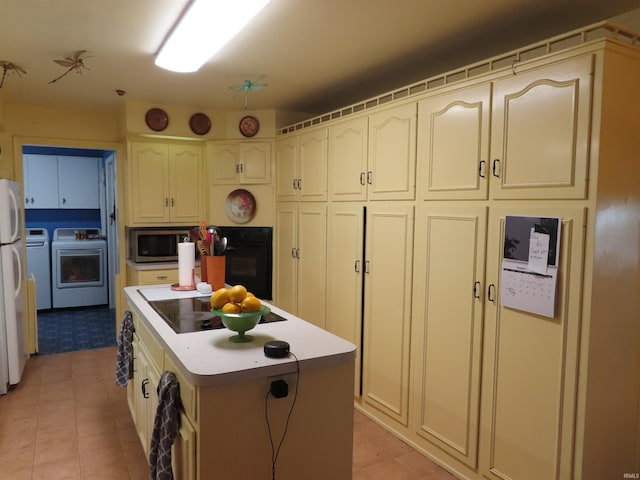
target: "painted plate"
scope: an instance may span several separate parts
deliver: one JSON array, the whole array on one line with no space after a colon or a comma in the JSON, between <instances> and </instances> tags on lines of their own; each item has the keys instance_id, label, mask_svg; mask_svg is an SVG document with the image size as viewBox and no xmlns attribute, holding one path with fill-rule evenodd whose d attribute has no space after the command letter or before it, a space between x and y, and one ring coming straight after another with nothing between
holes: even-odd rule
<instances>
[{"instance_id":1,"label":"painted plate","mask_svg":"<svg viewBox=\"0 0 640 480\"><path fill-rule=\"evenodd\" d=\"M231 192L227 197L225 203L225 212L230 219L236 223L245 223L250 221L255 216L256 208L256 202L254 197L249 191L242 189L238 189Z\"/></svg>"},{"instance_id":2,"label":"painted plate","mask_svg":"<svg viewBox=\"0 0 640 480\"><path fill-rule=\"evenodd\" d=\"M211 128L211 122L209 118L206 114L200 113L196 113L191 116L189 123L191 129L195 134L200 135L204 135L208 133Z\"/></svg>"},{"instance_id":3,"label":"painted plate","mask_svg":"<svg viewBox=\"0 0 640 480\"><path fill-rule=\"evenodd\" d=\"M169 120L168 116L165 111L159 108L152 108L147 111L145 118L145 122L149 128L155 131L162 131L168 126Z\"/></svg>"}]
</instances>

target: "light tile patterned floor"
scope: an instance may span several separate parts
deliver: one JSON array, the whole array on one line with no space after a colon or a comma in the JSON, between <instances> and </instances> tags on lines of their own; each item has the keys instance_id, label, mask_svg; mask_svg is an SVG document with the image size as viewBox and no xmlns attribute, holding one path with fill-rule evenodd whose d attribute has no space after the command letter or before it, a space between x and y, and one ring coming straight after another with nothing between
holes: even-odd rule
<instances>
[{"instance_id":1,"label":"light tile patterned floor","mask_svg":"<svg viewBox=\"0 0 640 480\"><path fill-rule=\"evenodd\" d=\"M114 386L115 346L97 349L33 357L27 363L22 382L7 395L0 396L0 479L19 480L146 480L148 476L148 465L131 419L126 400L126 389ZM396 438L356 410L355 414L353 480L455 480L455 478Z\"/></svg>"}]
</instances>

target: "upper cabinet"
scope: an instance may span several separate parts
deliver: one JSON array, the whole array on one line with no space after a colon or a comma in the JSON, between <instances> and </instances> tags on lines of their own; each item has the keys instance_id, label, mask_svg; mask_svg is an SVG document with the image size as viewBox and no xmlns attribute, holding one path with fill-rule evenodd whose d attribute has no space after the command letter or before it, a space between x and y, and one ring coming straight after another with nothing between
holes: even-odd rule
<instances>
[{"instance_id":1,"label":"upper cabinet","mask_svg":"<svg viewBox=\"0 0 640 480\"><path fill-rule=\"evenodd\" d=\"M409 103L381 111L369 116L368 161L368 167L365 177L368 193L368 199L373 200L406 200L415 198L416 134L416 103Z\"/></svg>"},{"instance_id":2,"label":"upper cabinet","mask_svg":"<svg viewBox=\"0 0 640 480\"><path fill-rule=\"evenodd\" d=\"M60 156L24 154L24 180L25 208L58 209L100 209L100 159L95 157Z\"/></svg>"},{"instance_id":3,"label":"upper cabinet","mask_svg":"<svg viewBox=\"0 0 640 480\"><path fill-rule=\"evenodd\" d=\"M489 197L497 199L524 199L585 198L586 193L592 89L593 55L585 55L573 59L521 72L488 83L451 91L419 101L418 150L420 187L422 199L485 199Z\"/></svg>"},{"instance_id":4,"label":"upper cabinet","mask_svg":"<svg viewBox=\"0 0 640 480\"><path fill-rule=\"evenodd\" d=\"M169 223L178 225L197 224L202 217L202 146L198 144L155 142L131 142L130 147L129 164L130 210L129 225L137 225Z\"/></svg>"},{"instance_id":5,"label":"upper cabinet","mask_svg":"<svg viewBox=\"0 0 640 480\"><path fill-rule=\"evenodd\" d=\"M217 142L206 144L206 155L208 166L210 184L266 184L271 182L271 142Z\"/></svg>"},{"instance_id":6,"label":"upper cabinet","mask_svg":"<svg viewBox=\"0 0 640 480\"><path fill-rule=\"evenodd\" d=\"M327 199L327 156L328 152L327 129L318 129L296 136L288 137L276 143L276 201L323 201Z\"/></svg>"},{"instance_id":7,"label":"upper cabinet","mask_svg":"<svg viewBox=\"0 0 640 480\"><path fill-rule=\"evenodd\" d=\"M335 201L392 200L415 199L416 121L416 103L411 103L382 110L367 117L356 118L330 126L329 134L329 199Z\"/></svg>"}]
</instances>

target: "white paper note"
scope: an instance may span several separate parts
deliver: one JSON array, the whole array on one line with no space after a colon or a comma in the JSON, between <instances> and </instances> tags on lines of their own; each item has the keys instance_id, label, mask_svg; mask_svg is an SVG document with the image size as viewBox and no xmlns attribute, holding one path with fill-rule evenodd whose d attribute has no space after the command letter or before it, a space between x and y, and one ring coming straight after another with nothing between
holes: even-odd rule
<instances>
[{"instance_id":1,"label":"white paper note","mask_svg":"<svg viewBox=\"0 0 640 480\"><path fill-rule=\"evenodd\" d=\"M547 234L536 232L532 230L530 237L528 261L528 267L529 271L546 275L547 273L548 260L550 236Z\"/></svg>"}]
</instances>

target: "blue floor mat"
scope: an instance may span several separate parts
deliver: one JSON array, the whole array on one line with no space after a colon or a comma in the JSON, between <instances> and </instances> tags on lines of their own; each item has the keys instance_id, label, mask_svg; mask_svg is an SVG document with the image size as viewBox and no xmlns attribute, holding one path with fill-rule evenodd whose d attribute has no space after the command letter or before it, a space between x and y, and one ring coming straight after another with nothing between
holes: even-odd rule
<instances>
[{"instance_id":1,"label":"blue floor mat","mask_svg":"<svg viewBox=\"0 0 640 480\"><path fill-rule=\"evenodd\" d=\"M38 312L38 354L44 354L63 353L67 352L93 349L116 345L115 320L115 309L110 309L106 306L44 310Z\"/></svg>"}]
</instances>

